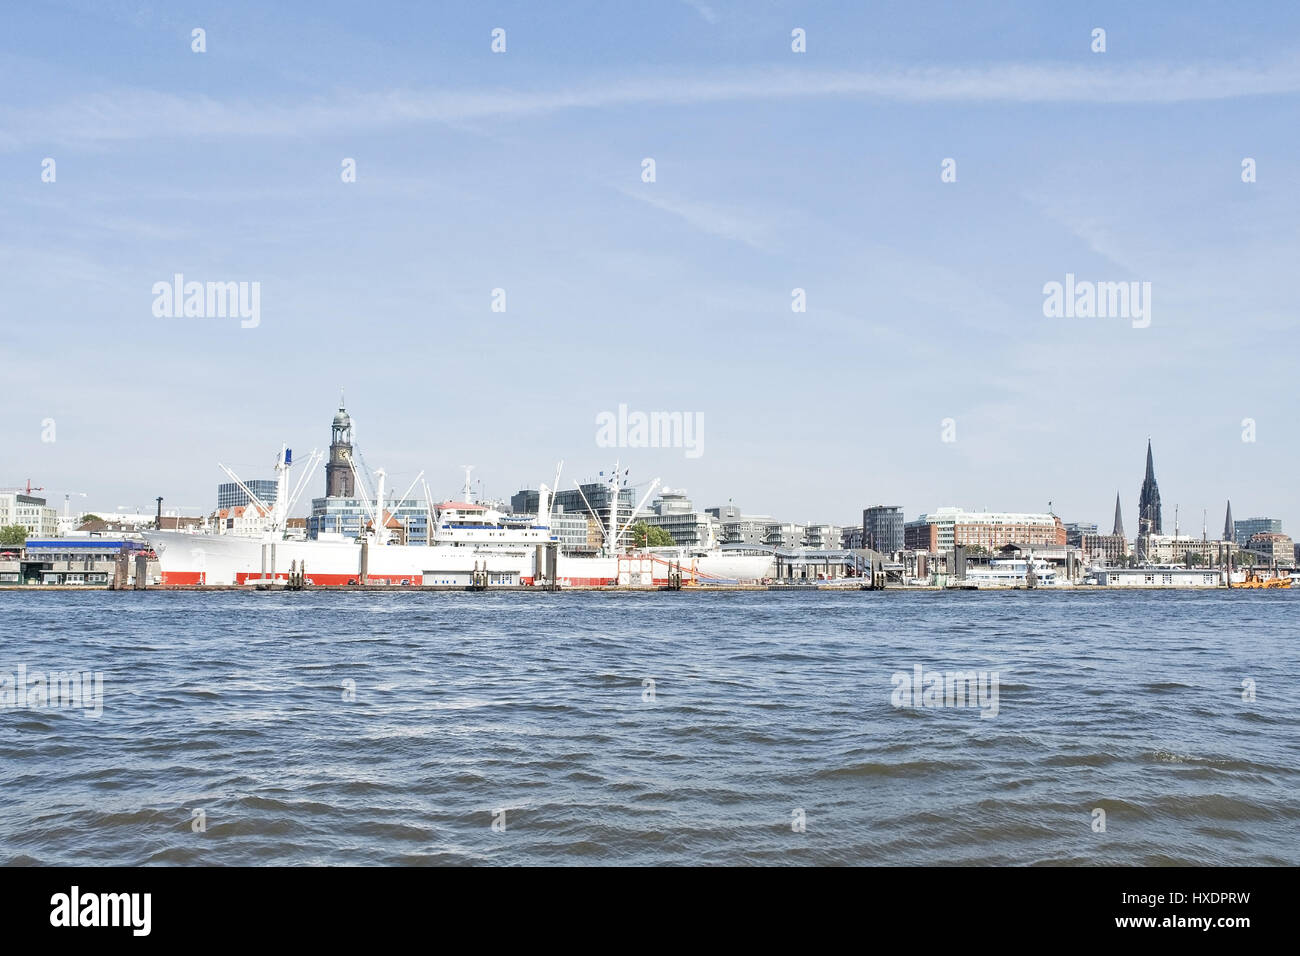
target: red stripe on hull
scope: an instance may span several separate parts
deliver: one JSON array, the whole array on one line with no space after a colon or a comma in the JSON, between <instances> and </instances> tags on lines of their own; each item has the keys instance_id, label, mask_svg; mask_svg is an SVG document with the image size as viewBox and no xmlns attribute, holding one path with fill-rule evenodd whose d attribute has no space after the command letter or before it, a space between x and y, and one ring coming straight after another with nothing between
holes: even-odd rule
<instances>
[{"instance_id":1,"label":"red stripe on hull","mask_svg":"<svg viewBox=\"0 0 1300 956\"><path fill-rule=\"evenodd\" d=\"M161 575L161 584L165 586L197 586L207 584L205 571L164 571ZM360 584L359 575L337 574L308 574L311 587L336 587ZM423 580L421 575L372 575L368 579L368 584L384 584L395 587L410 586L417 587L422 585ZM585 587L607 587L616 585L617 581L611 578L599 577L561 577L560 586ZM251 583L261 583L264 579L260 573L238 572L235 577L235 584L247 586ZM288 584L288 573L277 573L272 577L276 583ZM537 584L533 577L521 578L521 583L527 587ZM667 584L666 579L655 579L654 584Z\"/></svg>"},{"instance_id":2,"label":"red stripe on hull","mask_svg":"<svg viewBox=\"0 0 1300 956\"><path fill-rule=\"evenodd\" d=\"M325 574L308 572L307 579L311 586L344 586L361 583L359 574ZM370 574L367 579L368 584L385 584L395 586L417 586L422 584L422 575L392 575ZM280 572L265 577L260 573L237 572L235 576L237 584L261 583L268 577L280 583L288 583L288 573Z\"/></svg>"},{"instance_id":3,"label":"red stripe on hull","mask_svg":"<svg viewBox=\"0 0 1300 956\"><path fill-rule=\"evenodd\" d=\"M204 572L174 571L162 571L160 576L161 584L166 585L197 585L204 584Z\"/></svg>"}]
</instances>

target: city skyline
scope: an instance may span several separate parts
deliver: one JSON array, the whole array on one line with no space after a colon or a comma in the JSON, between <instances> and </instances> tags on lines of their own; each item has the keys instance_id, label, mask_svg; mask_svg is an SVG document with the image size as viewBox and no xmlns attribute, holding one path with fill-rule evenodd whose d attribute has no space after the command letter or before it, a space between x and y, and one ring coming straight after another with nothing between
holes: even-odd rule
<instances>
[{"instance_id":1,"label":"city skyline","mask_svg":"<svg viewBox=\"0 0 1300 956\"><path fill-rule=\"evenodd\" d=\"M331 421L328 458L323 456L324 467L316 469L292 511L294 517L310 515L312 499L324 497L355 497L350 469L336 455L337 448L346 448L349 455L353 448L352 438L354 426L344 395L340 394L337 409ZM953 507L951 502L915 511L910 519L907 506L869 506L863 509L856 524L836 518L791 516L782 512L756 512L735 504L732 497L723 500L704 499L679 486L661 482L656 492L646 499L642 514L652 511L660 498L667 494L689 497L695 510L739 508L744 517L769 515L775 523L791 523L807 525L829 524L842 529L857 527L862 530L866 511L901 509L902 521L917 520L940 509ZM1177 514L1168 529L1163 529L1163 512L1155 474L1152 439L1148 438L1143 482L1138 496L1139 534L1188 534L1189 528ZM164 514L182 514L193 517L202 516L233 505L231 501L223 505L220 499L234 495L236 487L231 481L217 484L217 509L192 508L187 512L166 504L165 496L162 507ZM506 502L528 492L537 493L537 484L525 483L506 493L484 490L480 480L472 496L487 500ZM1100 523L1077 518L1071 522L1050 507L1043 512L1011 508L958 508L973 513L995 513L999 512L1052 514L1069 524L1088 523L1099 527ZM564 491L573 481L586 485L603 483L609 473L602 468L593 474L580 477L565 475L557 491ZM269 500L274 498L274 481L257 474L244 474L241 479L259 495L271 488ZM363 449L359 445L355 448L358 464L371 490L378 488L366 462ZM1117 493L1111 533L1123 535L1122 518L1122 493ZM439 501L461 500L465 495L454 490L438 495L435 487L429 487ZM1225 536L1233 521L1230 499L1225 501ZM635 499L650 482L638 475L631 487L636 490ZM1261 514L1238 520L1238 524L1268 520L1281 521ZM400 492L390 484L385 491L385 500L396 500ZM1151 508L1152 521L1148 522L1144 503L1149 493L1152 497ZM1202 530L1209 538L1210 517L1206 508ZM417 490L404 498L423 499L423 492ZM94 513L94 508L82 507L80 513ZM901 521L895 533L902 538ZM137 506L136 513L145 514L149 512ZM39 496L45 489L39 488L33 492ZM465 465L459 467L463 481ZM57 509L58 501L50 500L51 505ZM292 484L298 480L295 474Z\"/></svg>"},{"instance_id":2,"label":"city skyline","mask_svg":"<svg viewBox=\"0 0 1300 956\"><path fill-rule=\"evenodd\" d=\"M368 463L407 481L423 468L437 489L453 489L465 461L498 497L549 479L561 458L570 481L623 462L637 476L688 489L701 508L734 500L750 513L853 524L867 502L901 502L909 518L941 506L1038 511L1104 524L1117 488L1136 528L1132 450L1155 437L1167 529L1179 504L1184 528L1215 527L1229 498L1239 514L1276 516L1295 529L1294 304L1288 290L1298 198L1296 9L1273 10L1266 24L1226 10L1192 21L1171 4L1061 11L1014 3L996 11L869 10L832 6L667 3L633 13L584 8L576 17L510 3L436 12L377 4L364 27L241 5L142 11L124 4L14 10L0 53L14 88L0 115L0 214L23 229L0 240L6 283L4 362L8 385L3 486L34 480L59 507L64 493L93 492L102 504L206 506L222 460L246 476L264 477L279 446L324 447L319 415L345 384ZM260 282L260 322L155 316L153 287L180 274L199 282ZM1151 283L1149 325L1112 318L1048 318L1043 288L1076 276L1083 282ZM622 406L699 415L704 450L599 447L596 419ZM507 30L507 51L491 52L494 28ZM792 289L806 291L806 312L791 312ZM1107 30L1106 52L1091 51L1094 28ZM794 29L806 30L806 53L790 49ZM506 290L506 312L492 312L493 289ZM1257 163L1257 181L1243 182L1243 159ZM44 159L57 161L57 179L42 182ZM205 51L193 52L192 29L205 30Z\"/></svg>"}]
</instances>

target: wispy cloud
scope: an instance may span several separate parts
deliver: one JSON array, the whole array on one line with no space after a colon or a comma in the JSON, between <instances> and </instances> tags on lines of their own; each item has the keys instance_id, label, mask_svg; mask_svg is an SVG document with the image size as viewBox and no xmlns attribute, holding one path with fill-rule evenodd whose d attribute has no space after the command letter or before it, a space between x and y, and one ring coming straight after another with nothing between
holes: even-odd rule
<instances>
[{"instance_id":1,"label":"wispy cloud","mask_svg":"<svg viewBox=\"0 0 1300 956\"><path fill-rule=\"evenodd\" d=\"M683 2L695 9L698 14L709 23L717 23L719 18L717 14L711 6L698 0L683 0Z\"/></svg>"},{"instance_id":2,"label":"wispy cloud","mask_svg":"<svg viewBox=\"0 0 1300 956\"><path fill-rule=\"evenodd\" d=\"M1300 63L1289 63L1261 68L1227 65L1161 66L1121 69L1092 66L1015 64L965 68L942 67L864 71L814 72L784 68L701 75L648 75L538 92L511 90L403 90L344 93L297 103L230 101L137 89L95 95L62 104L0 110L0 148L15 149L42 142L104 143L161 137L266 136L305 135L545 114L571 110L617 109L622 107L829 98L924 102L1020 103L1172 103L1300 93Z\"/></svg>"},{"instance_id":3,"label":"wispy cloud","mask_svg":"<svg viewBox=\"0 0 1300 956\"><path fill-rule=\"evenodd\" d=\"M693 227L706 233L723 238L738 241L761 251L772 251L772 232L769 226L752 215L714 203L662 196L652 185L641 189L619 189L622 194L680 218Z\"/></svg>"}]
</instances>

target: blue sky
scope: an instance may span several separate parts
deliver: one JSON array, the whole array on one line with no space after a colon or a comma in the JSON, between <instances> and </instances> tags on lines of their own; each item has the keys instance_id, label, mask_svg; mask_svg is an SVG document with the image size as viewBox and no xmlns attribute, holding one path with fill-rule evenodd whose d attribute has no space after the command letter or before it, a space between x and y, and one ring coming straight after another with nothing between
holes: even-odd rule
<instances>
[{"instance_id":1,"label":"blue sky","mask_svg":"<svg viewBox=\"0 0 1300 956\"><path fill-rule=\"evenodd\" d=\"M1118 489L1131 534L1149 435L1170 527L1177 502L1185 530L1220 529L1227 496L1237 517L1267 513L1300 532L1295 494L1298 216L1300 212L1300 9L1290 4L997 4L660 2L539 4L133 4L109 2L11 6L0 39L0 299L4 486L32 478L60 506L64 492L87 492L89 505L213 507L220 459L247 477L268 476L281 440L304 453L325 444L340 385L345 386L365 460L404 487L422 467L440 494L459 488L459 464L473 462L489 495L535 486L565 458L567 486L621 458L637 478L686 488L701 507L727 501L788 520L853 523L866 503L900 503L909 517L942 505L1055 511L1066 520L1109 522ZM261 283L261 322L153 317L151 287L180 271L189 279ZM1152 283L1151 327L1115 318L1045 318L1042 288L1065 278ZM619 406L702 415L703 451L597 448L595 417ZM807 53L790 52L792 28L807 30ZM808 312L791 313L792 288L806 289ZM1241 182L1242 158L1256 159L1258 182ZM1092 28L1107 30L1107 52L1090 51ZM357 160L357 182L340 181L343 157ZM506 29L506 53L489 51L494 27ZM207 52L191 52L192 28L206 29ZM939 181L945 157L957 160L957 182ZM490 311L492 289L506 289L507 312ZM656 183L641 182L642 158L656 159ZM56 159L57 181L41 182L43 158ZM956 442L940 441L945 418L956 420Z\"/></svg>"}]
</instances>

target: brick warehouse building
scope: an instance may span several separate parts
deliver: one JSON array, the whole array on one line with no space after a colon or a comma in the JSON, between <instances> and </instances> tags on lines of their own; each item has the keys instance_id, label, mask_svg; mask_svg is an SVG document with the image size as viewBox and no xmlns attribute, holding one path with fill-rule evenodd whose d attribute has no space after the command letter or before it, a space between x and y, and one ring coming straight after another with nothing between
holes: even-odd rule
<instances>
[{"instance_id":1,"label":"brick warehouse building","mask_svg":"<svg viewBox=\"0 0 1300 956\"><path fill-rule=\"evenodd\" d=\"M941 508L934 512L922 515L904 526L904 547L909 550L937 552L951 550L954 546L981 547L991 552L1009 544L1066 546L1066 529L1058 516L1045 513L968 512L957 508Z\"/></svg>"}]
</instances>

